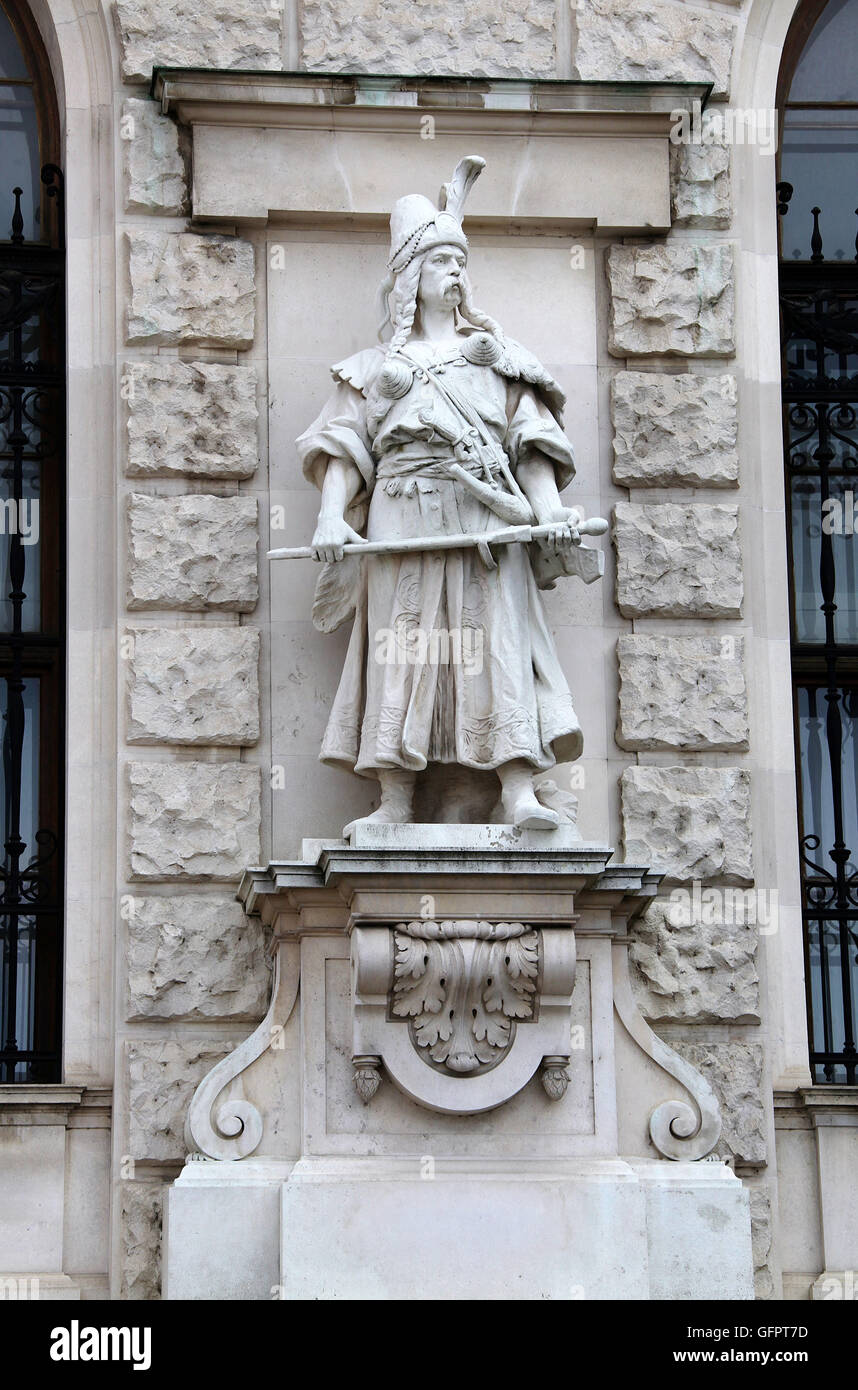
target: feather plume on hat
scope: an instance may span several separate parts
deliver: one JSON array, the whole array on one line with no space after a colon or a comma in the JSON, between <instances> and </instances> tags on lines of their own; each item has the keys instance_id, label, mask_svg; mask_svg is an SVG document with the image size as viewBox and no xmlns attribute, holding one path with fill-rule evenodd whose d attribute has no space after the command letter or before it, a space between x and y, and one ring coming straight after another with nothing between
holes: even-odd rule
<instances>
[{"instance_id":1,"label":"feather plume on hat","mask_svg":"<svg viewBox=\"0 0 858 1390\"><path fill-rule=\"evenodd\" d=\"M387 265L393 274L398 274L419 255L437 245L456 245L467 251L468 244L462 228L465 201L473 184L485 166L485 159L472 154L459 161L450 181L444 184L440 190L437 207L425 195L411 194L398 199L392 210L390 222L391 234L391 254Z\"/></svg>"},{"instance_id":2,"label":"feather plume on hat","mask_svg":"<svg viewBox=\"0 0 858 1390\"><path fill-rule=\"evenodd\" d=\"M443 184L439 194L438 203L439 210L450 212L461 223L464 211L464 205L471 188L485 167L486 162L481 156L471 155L463 158L457 165L452 178L448 183Z\"/></svg>"}]
</instances>

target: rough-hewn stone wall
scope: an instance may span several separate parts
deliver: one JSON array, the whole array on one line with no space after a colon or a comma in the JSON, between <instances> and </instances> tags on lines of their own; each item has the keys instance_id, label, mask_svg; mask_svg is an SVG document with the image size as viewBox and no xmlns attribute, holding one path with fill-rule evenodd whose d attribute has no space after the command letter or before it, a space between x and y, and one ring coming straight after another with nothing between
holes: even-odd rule
<instances>
[{"instance_id":1,"label":"rough-hewn stone wall","mask_svg":"<svg viewBox=\"0 0 858 1390\"><path fill-rule=\"evenodd\" d=\"M680 0L567 0L569 11L561 12L555 0L524 0L517 5L498 6L487 0L391 0L304 0L299 6L282 0L116 0L115 13L124 79L148 82L154 65L256 70L297 69L368 73L525 77L568 76L605 81L682 80L711 83L717 98L728 94L737 26L733 14Z\"/></svg>"},{"instance_id":2,"label":"rough-hewn stone wall","mask_svg":"<svg viewBox=\"0 0 858 1390\"><path fill-rule=\"evenodd\" d=\"M305 0L301 7L233 0L116 0L122 78L141 87L122 107L127 309L122 396L128 526L126 638L129 890L124 918L130 1154L145 1162L144 1177L127 1183L121 1206L127 1297L156 1297L161 1202L158 1163L166 1176L182 1158L181 1119L195 1081L224 1049L222 1036L175 1037L187 1021L198 1028L259 1016L268 986L261 941L231 902L229 885L260 844L258 639L251 626L258 594L257 507L251 490L259 459L256 394L264 388L252 363L258 308L253 246L241 238L188 231L185 156L180 133L143 94L154 64L249 70L308 70L711 82L716 101L729 95L740 6L680 0L572 0L563 14L552 0L498 8L479 0ZM726 1122L721 1148L751 1184L758 1290L770 1295L764 1051L757 1039L760 1014L749 754L754 749L745 682L744 599L738 382L730 149L716 138L671 148L672 231L667 237L611 246L604 265L609 317L602 334L612 360L613 482L627 492L614 513L618 610L627 623L616 649L620 682L615 742L628 763L619 792L626 853L668 872L662 895L633 929L633 979L642 1010L667 1039L707 1074L722 1100ZM693 907L684 919L670 902L672 888L686 893ZM724 891L738 885L744 895L736 913Z\"/></svg>"},{"instance_id":3,"label":"rough-hewn stone wall","mask_svg":"<svg viewBox=\"0 0 858 1390\"><path fill-rule=\"evenodd\" d=\"M233 901L239 875L260 856L262 774L259 764L261 642L254 616L259 594L258 501L252 490L259 465L259 377L251 356L258 322L254 246L240 237L187 231L189 205L183 133L143 96L124 100L120 123L126 289L120 397L127 542L124 572L129 618L120 639L125 692L126 790L124 872L127 884L120 911L127 1112L117 1117L125 1133L120 1179L120 1293L134 1299L159 1297L162 1192L185 1157L183 1121L195 1085L266 1011L271 979L264 934ZM117 6L125 77L134 79L150 72L152 61L259 68L280 66L280 12L272 5L145 2Z\"/></svg>"}]
</instances>

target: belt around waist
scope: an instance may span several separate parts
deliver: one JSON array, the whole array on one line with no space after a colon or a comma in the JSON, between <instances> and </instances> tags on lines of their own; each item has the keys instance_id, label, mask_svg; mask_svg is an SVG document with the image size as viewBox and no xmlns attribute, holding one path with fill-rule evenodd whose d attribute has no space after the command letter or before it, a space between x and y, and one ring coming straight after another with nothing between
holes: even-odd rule
<instances>
[{"instance_id":1,"label":"belt around waist","mask_svg":"<svg viewBox=\"0 0 858 1390\"><path fill-rule=\"evenodd\" d=\"M448 465L461 462L452 451L445 453L435 450L431 452L402 454L398 453L394 456L386 456L379 462L376 475L379 480L395 478L422 476L434 478L449 478ZM460 464L465 470L477 477L485 477L485 468L476 462ZM496 476L500 466L492 461L490 468L492 477Z\"/></svg>"}]
</instances>

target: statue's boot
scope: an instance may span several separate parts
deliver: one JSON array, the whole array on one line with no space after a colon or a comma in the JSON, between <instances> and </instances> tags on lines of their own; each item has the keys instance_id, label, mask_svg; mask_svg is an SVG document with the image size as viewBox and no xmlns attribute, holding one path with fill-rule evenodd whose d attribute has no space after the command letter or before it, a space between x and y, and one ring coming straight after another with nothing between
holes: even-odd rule
<instances>
[{"instance_id":1,"label":"statue's boot","mask_svg":"<svg viewBox=\"0 0 858 1390\"><path fill-rule=\"evenodd\" d=\"M407 824L413 820L413 801L416 773L402 769L386 769L379 771L379 782L381 794L380 806L374 811L363 817L357 818L344 827L343 834L347 840L356 826L375 824Z\"/></svg>"},{"instance_id":2,"label":"statue's boot","mask_svg":"<svg viewBox=\"0 0 858 1390\"><path fill-rule=\"evenodd\" d=\"M560 815L538 801L533 788L533 775L529 766L522 761L508 764L498 769L502 787L501 803L505 822L521 829L554 829L560 822Z\"/></svg>"}]
</instances>

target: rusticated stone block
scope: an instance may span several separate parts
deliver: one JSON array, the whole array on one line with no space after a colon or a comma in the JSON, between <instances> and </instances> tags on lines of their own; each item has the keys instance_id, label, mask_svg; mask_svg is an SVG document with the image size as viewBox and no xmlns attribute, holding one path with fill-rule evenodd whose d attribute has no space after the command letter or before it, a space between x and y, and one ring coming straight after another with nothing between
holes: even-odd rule
<instances>
[{"instance_id":1,"label":"rusticated stone block","mask_svg":"<svg viewBox=\"0 0 858 1390\"><path fill-rule=\"evenodd\" d=\"M196 1087L213 1066L234 1048L229 1042L203 1042L187 1039L162 1041L140 1040L126 1043L128 1077L130 1157L137 1161L180 1161L187 1153L183 1134L185 1118Z\"/></svg>"},{"instance_id":2,"label":"rusticated stone block","mask_svg":"<svg viewBox=\"0 0 858 1390\"><path fill-rule=\"evenodd\" d=\"M768 1191L765 1187L756 1185L752 1186L747 1185L750 1197L751 1226L754 1267L755 1298L759 1300L768 1300L774 1297L774 1282L769 1263L772 1240L772 1222L771 1201Z\"/></svg>"},{"instance_id":3,"label":"rusticated stone block","mask_svg":"<svg viewBox=\"0 0 858 1390\"><path fill-rule=\"evenodd\" d=\"M611 406L614 431L614 481L624 486L738 486L738 430L736 380L730 375L709 376L619 372L611 382Z\"/></svg>"},{"instance_id":4,"label":"rusticated stone block","mask_svg":"<svg viewBox=\"0 0 858 1390\"><path fill-rule=\"evenodd\" d=\"M374 0L304 0L302 15L303 63L311 69L368 72L555 77L555 0L527 0L518 6L498 6L487 0L464 0L454 5L448 0L387 0L383 7Z\"/></svg>"},{"instance_id":5,"label":"rusticated stone block","mask_svg":"<svg viewBox=\"0 0 858 1390\"><path fill-rule=\"evenodd\" d=\"M257 503L254 497L198 495L167 497L133 494L128 499L128 548L127 599L129 608L138 610L172 608L195 611L209 609L251 611L258 600L257 555Z\"/></svg>"},{"instance_id":6,"label":"rusticated stone block","mask_svg":"<svg viewBox=\"0 0 858 1390\"><path fill-rule=\"evenodd\" d=\"M617 356L664 355L723 357L734 354L734 314L733 249L729 243L703 243L677 241L647 246L611 246L606 259L610 291L609 351Z\"/></svg>"},{"instance_id":7,"label":"rusticated stone block","mask_svg":"<svg viewBox=\"0 0 858 1390\"><path fill-rule=\"evenodd\" d=\"M130 630L127 646L128 741L136 744L249 745L259 738L259 690L258 685L259 631L252 628L199 626L168 629L141 627Z\"/></svg>"},{"instance_id":8,"label":"rusticated stone block","mask_svg":"<svg viewBox=\"0 0 858 1390\"><path fill-rule=\"evenodd\" d=\"M250 242L224 237L139 229L126 233L130 288L126 341L130 344L195 345L243 349L253 344L255 316L254 255Z\"/></svg>"},{"instance_id":9,"label":"rusticated stone block","mask_svg":"<svg viewBox=\"0 0 858 1390\"><path fill-rule=\"evenodd\" d=\"M171 216L182 216L188 209L184 162L179 149L179 132L176 123L161 115L155 102L130 97L123 103L121 127L125 188L125 208L127 212Z\"/></svg>"},{"instance_id":10,"label":"rusticated stone block","mask_svg":"<svg viewBox=\"0 0 858 1390\"><path fill-rule=\"evenodd\" d=\"M152 477L178 475L219 479L237 479L251 477L258 465L256 374L254 368L205 362L189 363L160 359L143 362L128 362L122 367L126 415L129 475Z\"/></svg>"},{"instance_id":11,"label":"rusticated stone block","mask_svg":"<svg viewBox=\"0 0 858 1390\"><path fill-rule=\"evenodd\" d=\"M738 507L732 504L651 504L617 503L614 509L613 540L617 556L617 604L624 617L739 617L743 598L743 570L738 535Z\"/></svg>"},{"instance_id":12,"label":"rusticated stone block","mask_svg":"<svg viewBox=\"0 0 858 1390\"><path fill-rule=\"evenodd\" d=\"M758 1044L732 1042L716 1043L691 1043L671 1040L670 1045L709 1081L719 1101L723 1120L723 1129L717 1152L732 1154L738 1163L763 1166L767 1161L765 1130L765 1112L762 1098L763 1048Z\"/></svg>"},{"instance_id":13,"label":"rusticated stone block","mask_svg":"<svg viewBox=\"0 0 858 1390\"><path fill-rule=\"evenodd\" d=\"M121 51L122 76L130 80L150 81L154 65L224 69L277 70L281 68L281 27L283 6L255 0L173 0L116 0L115 13Z\"/></svg>"},{"instance_id":14,"label":"rusticated stone block","mask_svg":"<svg viewBox=\"0 0 858 1390\"><path fill-rule=\"evenodd\" d=\"M700 139L677 140L670 146L670 177L673 220L676 226L713 229L729 227L732 219L730 168L730 151L725 136L720 110L703 112L698 132L692 128L688 133L694 135L699 133Z\"/></svg>"},{"instance_id":15,"label":"rusticated stone block","mask_svg":"<svg viewBox=\"0 0 858 1390\"><path fill-rule=\"evenodd\" d=\"M733 883L750 883L753 879L750 821L750 773L741 768L634 766L626 769L621 778L623 830L626 861L647 865L665 874L669 882L720 879Z\"/></svg>"},{"instance_id":16,"label":"rusticated stone block","mask_svg":"<svg viewBox=\"0 0 858 1390\"><path fill-rule=\"evenodd\" d=\"M743 662L744 652L743 638L734 636L721 637L624 634L617 640L620 680L617 743L628 750L715 750L746 749L748 745L747 701Z\"/></svg>"},{"instance_id":17,"label":"rusticated stone block","mask_svg":"<svg viewBox=\"0 0 858 1390\"><path fill-rule=\"evenodd\" d=\"M658 899L629 928L633 942L630 951L632 985L641 1010L650 1021L685 1021L699 1023L728 1021L747 1023L759 1023L759 982L756 964L757 930L754 911L748 911L744 900L735 912L729 893L740 899L756 890L733 889L707 890L720 897L717 905L695 912L689 892L686 910L680 910L674 900Z\"/></svg>"},{"instance_id":18,"label":"rusticated stone block","mask_svg":"<svg viewBox=\"0 0 858 1390\"><path fill-rule=\"evenodd\" d=\"M728 93L735 24L730 18L712 12L692 9L684 5L651 0L644 6L624 0L572 0L574 74L582 79L616 81L696 81L713 83L715 96Z\"/></svg>"},{"instance_id":19,"label":"rusticated stone block","mask_svg":"<svg viewBox=\"0 0 858 1390\"><path fill-rule=\"evenodd\" d=\"M151 1301L161 1299L161 1255L164 1183L156 1182L141 1182L126 1180L121 1187L121 1252L120 1299L136 1301Z\"/></svg>"},{"instance_id":20,"label":"rusticated stone block","mask_svg":"<svg viewBox=\"0 0 858 1390\"><path fill-rule=\"evenodd\" d=\"M129 1019L163 1018L168 1019L224 1018L258 1020L265 1014L270 990L270 975L265 956L265 932L258 920L246 918L239 905L230 899L185 893L182 897L135 897L128 921L127 1015Z\"/></svg>"},{"instance_id":21,"label":"rusticated stone block","mask_svg":"<svg viewBox=\"0 0 858 1390\"><path fill-rule=\"evenodd\" d=\"M135 879L210 879L220 881L235 881L247 866L258 862L260 822L260 769L252 764L180 762L164 763L129 763L130 808L129 825L131 877Z\"/></svg>"}]
</instances>

